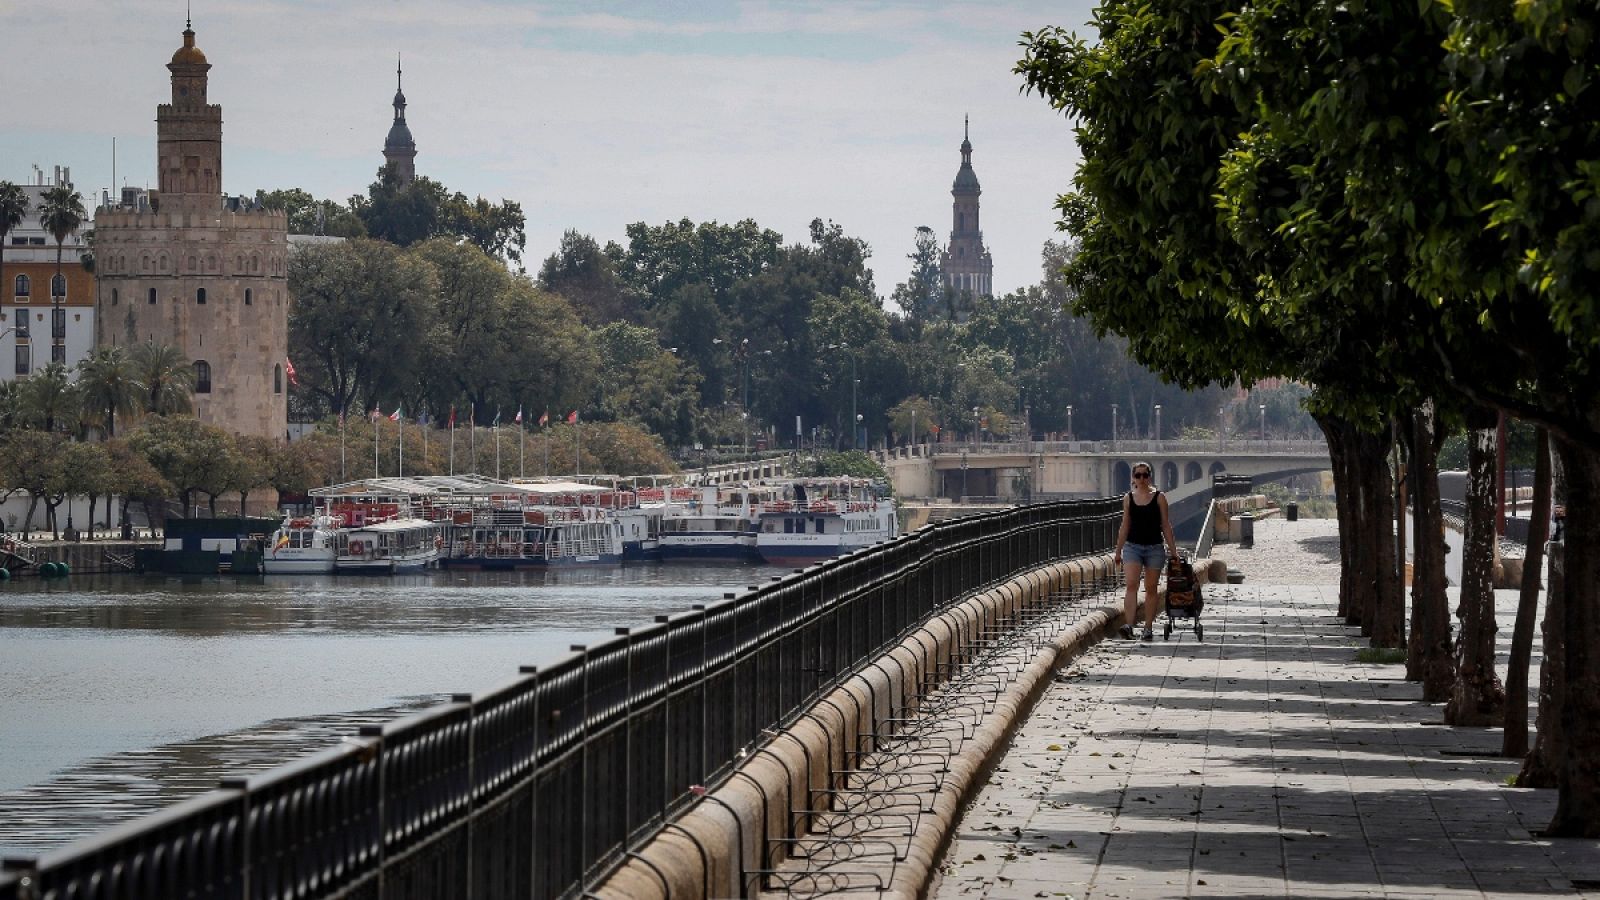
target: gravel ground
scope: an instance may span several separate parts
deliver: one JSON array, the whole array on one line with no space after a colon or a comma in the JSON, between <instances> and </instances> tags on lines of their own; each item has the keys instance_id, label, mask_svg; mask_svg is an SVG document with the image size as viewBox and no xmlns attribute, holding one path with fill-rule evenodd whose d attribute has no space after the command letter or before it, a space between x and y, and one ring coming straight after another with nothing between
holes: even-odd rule
<instances>
[{"instance_id":1,"label":"gravel ground","mask_svg":"<svg viewBox=\"0 0 1600 900\"><path fill-rule=\"evenodd\" d=\"M1336 519L1303 519L1293 522L1274 517L1256 521L1255 526L1255 547L1246 550L1233 543L1216 545L1212 552L1213 558L1221 559L1246 575L1246 583L1293 584L1337 584L1339 579L1339 546L1338 523Z\"/></svg>"}]
</instances>

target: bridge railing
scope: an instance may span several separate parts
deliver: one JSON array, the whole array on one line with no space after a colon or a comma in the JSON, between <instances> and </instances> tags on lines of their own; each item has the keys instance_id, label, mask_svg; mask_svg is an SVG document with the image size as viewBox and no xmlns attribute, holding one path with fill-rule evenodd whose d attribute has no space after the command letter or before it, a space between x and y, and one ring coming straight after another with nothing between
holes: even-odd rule
<instances>
[{"instance_id":1,"label":"bridge railing","mask_svg":"<svg viewBox=\"0 0 1600 900\"><path fill-rule=\"evenodd\" d=\"M625 852L731 775L738 762L932 614L976 590L1052 560L1108 552L1121 516L1117 499L1035 505L933 525L879 546L815 566L583 647L547 666L526 668L509 682L361 732L344 743L259 775L224 780L217 790L38 858L6 861L0 875L0 900L143 897L256 898L570 897L622 861Z\"/></svg>"},{"instance_id":2,"label":"bridge railing","mask_svg":"<svg viewBox=\"0 0 1600 900\"><path fill-rule=\"evenodd\" d=\"M1018 455L1078 453L1140 455L1188 454L1263 455L1327 455L1326 441L1310 439L1280 440L1249 440L1231 439L1224 441L1214 440L1173 440L1169 441L1135 440L996 442L956 442L919 445L915 448L892 448L887 455L894 458L917 456L943 456L967 454L992 455Z\"/></svg>"}]
</instances>

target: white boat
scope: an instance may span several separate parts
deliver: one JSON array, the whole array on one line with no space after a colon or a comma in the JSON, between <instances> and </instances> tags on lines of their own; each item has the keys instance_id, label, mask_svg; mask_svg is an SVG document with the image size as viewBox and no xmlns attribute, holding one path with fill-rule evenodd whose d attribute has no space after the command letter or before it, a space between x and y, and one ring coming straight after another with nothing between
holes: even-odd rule
<instances>
[{"instance_id":1,"label":"white boat","mask_svg":"<svg viewBox=\"0 0 1600 900\"><path fill-rule=\"evenodd\" d=\"M421 571L435 565L440 558L443 545L442 527L437 523L415 517L404 516L341 531L338 542L335 571L340 573L389 574Z\"/></svg>"},{"instance_id":2,"label":"white boat","mask_svg":"<svg viewBox=\"0 0 1600 900\"><path fill-rule=\"evenodd\" d=\"M270 538L262 562L265 574L322 574L335 572L336 546L339 535L338 518L324 514L305 517L287 517Z\"/></svg>"},{"instance_id":3,"label":"white boat","mask_svg":"<svg viewBox=\"0 0 1600 900\"><path fill-rule=\"evenodd\" d=\"M777 489L772 487L743 487L720 491L714 485L693 492L687 500L668 506L662 517L659 545L661 560L757 562L761 559L757 546L758 508L763 501L771 502L777 498ZM674 489L673 495L676 500L683 489Z\"/></svg>"},{"instance_id":4,"label":"white boat","mask_svg":"<svg viewBox=\"0 0 1600 900\"><path fill-rule=\"evenodd\" d=\"M899 526L893 499L883 496L869 480L846 478L816 478L793 481L783 489L784 498L761 504L756 544L762 560L775 565L804 565L849 553L898 536Z\"/></svg>"}]
</instances>

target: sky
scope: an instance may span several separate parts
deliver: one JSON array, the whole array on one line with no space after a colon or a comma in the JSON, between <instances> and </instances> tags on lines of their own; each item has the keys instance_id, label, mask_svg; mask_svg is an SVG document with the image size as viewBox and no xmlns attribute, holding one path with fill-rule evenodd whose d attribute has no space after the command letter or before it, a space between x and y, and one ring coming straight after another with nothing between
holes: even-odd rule
<instances>
[{"instance_id":1,"label":"sky","mask_svg":"<svg viewBox=\"0 0 1600 900\"><path fill-rule=\"evenodd\" d=\"M885 297L907 277L915 227L928 224L947 242L964 116L970 116L985 241L994 258L994 289L1003 293L1038 282L1043 242L1058 238L1053 200L1068 188L1078 159L1069 122L1013 75L1021 32L1058 24L1085 33L1093 2L620 2L553 4L499 0L339 0L189 0L197 43L211 62L209 99L224 110L223 190L233 195L295 186L341 202L373 181L393 112L396 54L402 56L408 123L418 146L417 171L470 196L519 201L526 215L526 266L533 272L569 229L624 243L627 223L752 219L800 243L812 218L830 219L870 245L877 288ZM143 187L155 182L155 106L171 97L166 62L182 42L186 0L0 0L0 30L9 46L36 50L9 68L0 113L0 180L28 181L33 166L67 165L86 200L113 186L113 137L116 183Z\"/></svg>"}]
</instances>

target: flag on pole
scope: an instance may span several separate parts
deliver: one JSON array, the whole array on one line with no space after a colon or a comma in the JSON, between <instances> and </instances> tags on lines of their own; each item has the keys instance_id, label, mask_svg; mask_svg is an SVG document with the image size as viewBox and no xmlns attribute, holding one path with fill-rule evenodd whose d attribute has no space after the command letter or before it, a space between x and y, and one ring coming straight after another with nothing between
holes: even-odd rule
<instances>
[{"instance_id":1,"label":"flag on pole","mask_svg":"<svg viewBox=\"0 0 1600 900\"><path fill-rule=\"evenodd\" d=\"M498 427L499 422L501 417L500 410L497 408L491 427Z\"/></svg>"},{"instance_id":2,"label":"flag on pole","mask_svg":"<svg viewBox=\"0 0 1600 900\"><path fill-rule=\"evenodd\" d=\"M397 405L396 409L388 418L392 421L399 422L401 419L401 407Z\"/></svg>"},{"instance_id":3,"label":"flag on pole","mask_svg":"<svg viewBox=\"0 0 1600 900\"><path fill-rule=\"evenodd\" d=\"M523 420L523 410L520 405L519 408L515 416L514 421L515 424L522 424Z\"/></svg>"},{"instance_id":4,"label":"flag on pole","mask_svg":"<svg viewBox=\"0 0 1600 900\"><path fill-rule=\"evenodd\" d=\"M285 373L290 384L297 387L298 385L297 373L290 359L285 357Z\"/></svg>"},{"instance_id":5,"label":"flag on pole","mask_svg":"<svg viewBox=\"0 0 1600 900\"><path fill-rule=\"evenodd\" d=\"M456 417L456 408L453 404L450 408L447 427L452 429L455 427Z\"/></svg>"},{"instance_id":6,"label":"flag on pole","mask_svg":"<svg viewBox=\"0 0 1600 900\"><path fill-rule=\"evenodd\" d=\"M548 410L546 410L540 416L537 423L540 427L546 426L549 420Z\"/></svg>"},{"instance_id":7,"label":"flag on pole","mask_svg":"<svg viewBox=\"0 0 1600 900\"><path fill-rule=\"evenodd\" d=\"M574 410L567 416L566 421L570 424L576 424L578 420L578 410Z\"/></svg>"},{"instance_id":8,"label":"flag on pole","mask_svg":"<svg viewBox=\"0 0 1600 900\"><path fill-rule=\"evenodd\" d=\"M376 402L370 416L371 421L377 422L381 415L380 405Z\"/></svg>"}]
</instances>

